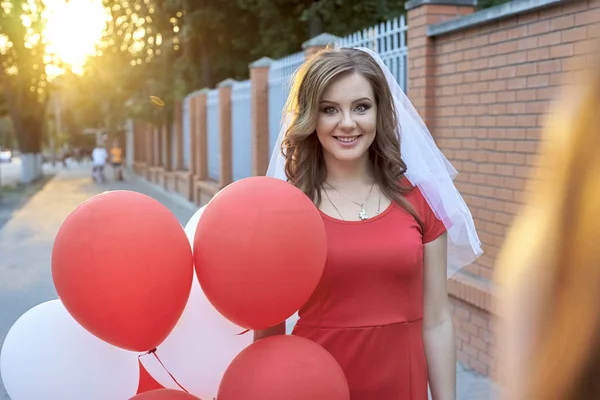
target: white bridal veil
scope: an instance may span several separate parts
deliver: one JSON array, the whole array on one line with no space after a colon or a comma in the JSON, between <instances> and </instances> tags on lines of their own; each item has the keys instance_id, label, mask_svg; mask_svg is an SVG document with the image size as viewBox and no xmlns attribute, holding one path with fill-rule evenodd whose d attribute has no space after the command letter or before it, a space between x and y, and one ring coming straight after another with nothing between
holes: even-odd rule
<instances>
[{"instance_id":1,"label":"white bridal veil","mask_svg":"<svg viewBox=\"0 0 600 400\"><path fill-rule=\"evenodd\" d=\"M363 47L357 49L368 53L379 65L385 75L393 97L398 120L402 157L407 167L406 177L413 185L418 187L434 213L444 224L448 232L448 260L447 277L450 278L455 272L474 261L483 253L470 210L455 186L453 180L458 173L438 148L423 121L380 56L372 50ZM284 169L285 159L281 151L282 140L292 119L292 115L285 115L282 126L271 156L267 176L287 180Z\"/></svg>"}]
</instances>

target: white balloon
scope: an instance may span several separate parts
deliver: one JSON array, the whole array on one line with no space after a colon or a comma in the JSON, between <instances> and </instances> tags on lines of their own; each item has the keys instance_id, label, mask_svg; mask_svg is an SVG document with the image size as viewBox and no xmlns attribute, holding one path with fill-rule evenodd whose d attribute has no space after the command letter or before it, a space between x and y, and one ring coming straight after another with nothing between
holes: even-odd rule
<instances>
[{"instance_id":1,"label":"white balloon","mask_svg":"<svg viewBox=\"0 0 600 400\"><path fill-rule=\"evenodd\" d=\"M182 316L173 330L164 342L157 348L156 355L164 365L164 369L153 355L146 355L141 357L141 362L150 375L159 383L165 387L175 389L180 388L165 370L172 374L179 384L192 394L203 399L216 397L221 379L226 369L234 358L253 341L253 332L247 332L240 336L245 329L234 324L221 315L211 304L205 296L194 273L194 277L190 297ZM192 244L196 229L204 207L202 207L192 217L184 229L188 238Z\"/></svg>"},{"instance_id":2,"label":"white balloon","mask_svg":"<svg viewBox=\"0 0 600 400\"><path fill-rule=\"evenodd\" d=\"M186 224L184 230L189 241L193 248L193 246L195 233L201 216L207 206L205 205L195 212L188 222Z\"/></svg>"},{"instance_id":3,"label":"white balloon","mask_svg":"<svg viewBox=\"0 0 600 400\"><path fill-rule=\"evenodd\" d=\"M203 399L216 397L221 379L225 371L233 359L245 348L253 342L253 332L249 332L239 335L244 329L230 322L214 309L204 295L199 284L195 278L191 292L189 302L181 318L167 339L157 348L156 355L181 386L194 395ZM150 375L159 383L167 388L178 389L179 387L165 371L156 358L151 355L141 356L141 362Z\"/></svg>"},{"instance_id":4,"label":"white balloon","mask_svg":"<svg viewBox=\"0 0 600 400\"><path fill-rule=\"evenodd\" d=\"M137 354L111 345L97 338L82 327L71 317L60 300L52 300L36 306L26 312L14 324L5 339L0 356L0 371L6 391L12 400L30 400L35 399L58 400L89 400L128 399L136 394L139 381L139 367Z\"/></svg>"},{"instance_id":5,"label":"white balloon","mask_svg":"<svg viewBox=\"0 0 600 400\"><path fill-rule=\"evenodd\" d=\"M296 324L299 319L299 315L297 311L295 314L290 317L286 320L286 334L292 334L294 328Z\"/></svg>"}]
</instances>

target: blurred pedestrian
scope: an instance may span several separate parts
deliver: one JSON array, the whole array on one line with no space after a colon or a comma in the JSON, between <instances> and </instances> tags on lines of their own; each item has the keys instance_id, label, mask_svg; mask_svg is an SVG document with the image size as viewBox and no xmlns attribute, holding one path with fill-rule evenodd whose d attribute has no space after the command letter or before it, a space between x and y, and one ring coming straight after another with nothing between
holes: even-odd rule
<instances>
[{"instance_id":1,"label":"blurred pedestrian","mask_svg":"<svg viewBox=\"0 0 600 400\"><path fill-rule=\"evenodd\" d=\"M109 158L108 153L105 148L103 144L97 144L97 146L93 149L91 157L92 157L92 166L93 178L95 182L100 183L104 183L106 180L104 172L106 164Z\"/></svg>"},{"instance_id":2,"label":"blurred pedestrian","mask_svg":"<svg viewBox=\"0 0 600 400\"><path fill-rule=\"evenodd\" d=\"M123 181L122 159L122 155L123 151L119 144L118 139L114 139L113 144L110 151L111 163L113 169L114 177L116 181Z\"/></svg>"}]
</instances>

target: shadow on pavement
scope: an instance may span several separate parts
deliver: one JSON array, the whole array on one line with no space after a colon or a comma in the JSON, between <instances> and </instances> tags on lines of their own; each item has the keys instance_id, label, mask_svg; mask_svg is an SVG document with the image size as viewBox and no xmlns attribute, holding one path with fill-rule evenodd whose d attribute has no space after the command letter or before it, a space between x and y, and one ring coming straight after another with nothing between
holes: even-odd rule
<instances>
[{"instance_id":1,"label":"shadow on pavement","mask_svg":"<svg viewBox=\"0 0 600 400\"><path fill-rule=\"evenodd\" d=\"M0 189L0 229L9 221L11 220L15 213L29 202L33 196L45 187L56 175L56 171L45 171L44 175L37 181L30 185L21 185L14 187L5 187Z\"/></svg>"}]
</instances>

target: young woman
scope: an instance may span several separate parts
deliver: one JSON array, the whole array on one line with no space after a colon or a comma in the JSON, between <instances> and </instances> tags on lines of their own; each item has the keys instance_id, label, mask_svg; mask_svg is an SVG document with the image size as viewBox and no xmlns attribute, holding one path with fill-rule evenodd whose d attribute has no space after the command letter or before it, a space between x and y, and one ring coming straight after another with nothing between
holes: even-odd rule
<instances>
[{"instance_id":1,"label":"young woman","mask_svg":"<svg viewBox=\"0 0 600 400\"><path fill-rule=\"evenodd\" d=\"M600 65L597 61L586 71L576 64L580 81L572 87L566 87L554 106L547 122L539 163L529 184L528 197L508 236L497 265L498 309L501 319L499 355L505 400L547 400L600 399L600 254L600 153Z\"/></svg>"},{"instance_id":2,"label":"young woman","mask_svg":"<svg viewBox=\"0 0 600 400\"><path fill-rule=\"evenodd\" d=\"M329 351L341 365L349 382L352 400L427 400L428 379L434 400L455 400L455 355L453 329L446 290L447 270L448 227L456 228L454 238L463 241L461 256L452 257L455 268L463 267L470 251L470 262L481 253L470 214L452 183L453 169L435 146L426 128L379 57L368 49L326 49L307 61L297 74L288 101L288 116L280 138L281 150L275 149L268 175L288 180L312 199L321 212L328 238L328 258L323 277L311 299L301 308L293 334L313 340ZM283 325L255 333L256 339L285 332ZM468 232L474 239L473 243L463 234Z\"/></svg>"}]
</instances>

